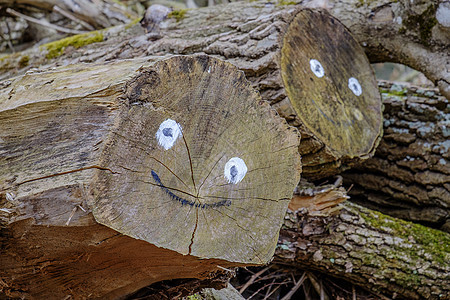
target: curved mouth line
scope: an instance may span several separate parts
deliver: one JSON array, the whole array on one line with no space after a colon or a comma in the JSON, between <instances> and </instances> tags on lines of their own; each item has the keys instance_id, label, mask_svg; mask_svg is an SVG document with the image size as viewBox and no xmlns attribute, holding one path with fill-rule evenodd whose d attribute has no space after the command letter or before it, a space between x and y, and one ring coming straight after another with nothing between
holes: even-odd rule
<instances>
[{"instance_id":1,"label":"curved mouth line","mask_svg":"<svg viewBox=\"0 0 450 300\"><path fill-rule=\"evenodd\" d=\"M153 170L151 170L151 173L154 180L157 184L171 199L181 203L183 205L181 206L187 205L204 209L212 208L216 208L224 206L230 206L231 204L231 200L223 200L212 203L196 203L196 201L188 200L179 196L174 194L171 190L162 183L157 173Z\"/></svg>"}]
</instances>

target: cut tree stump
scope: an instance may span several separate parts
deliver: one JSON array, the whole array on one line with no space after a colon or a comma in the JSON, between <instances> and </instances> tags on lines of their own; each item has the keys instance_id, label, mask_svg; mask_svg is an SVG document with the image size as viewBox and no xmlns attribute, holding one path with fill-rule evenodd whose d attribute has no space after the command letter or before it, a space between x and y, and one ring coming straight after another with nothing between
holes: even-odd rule
<instances>
[{"instance_id":1,"label":"cut tree stump","mask_svg":"<svg viewBox=\"0 0 450 300\"><path fill-rule=\"evenodd\" d=\"M157 27L157 31L144 35L143 28L117 29L102 33L108 40L87 46L59 57L56 63L75 63L81 61L105 61L147 55L204 53L226 60L245 72L252 85L260 91L262 98L270 103L289 123L300 130L303 141L300 145L299 151L302 156L303 171L302 176L311 179L317 179L333 175L372 155L382 133L381 101L373 72L363 50L344 25L324 11L305 9L299 6L281 6L264 2L249 3L238 2L225 5L185 11L182 17L176 19L170 16ZM44 58L47 46L43 45L38 55L36 49L27 51L29 67L48 63ZM6 57L0 68L9 68L15 64ZM20 60L21 55L16 55L16 60Z\"/></svg>"},{"instance_id":2,"label":"cut tree stump","mask_svg":"<svg viewBox=\"0 0 450 300\"><path fill-rule=\"evenodd\" d=\"M346 185L354 184L350 192L353 200L363 205L383 212L392 216L420 223L450 232L450 133L449 129L450 113L448 106L448 100L439 93L437 89L429 89L386 82L380 82L379 86L382 93L384 106L384 136L378 148L374 157L348 171L344 175Z\"/></svg>"},{"instance_id":3,"label":"cut tree stump","mask_svg":"<svg viewBox=\"0 0 450 300\"><path fill-rule=\"evenodd\" d=\"M0 259L0 271L3 293L10 297L32 297L118 298L157 281L176 278L208 278L228 267L266 263L272 258L284 214L300 175L299 138L298 131L286 123L258 94L237 68L228 63L204 55L192 57L147 58L111 63L71 66L43 72L31 73L0 83L0 214L2 255Z\"/></svg>"}]
</instances>

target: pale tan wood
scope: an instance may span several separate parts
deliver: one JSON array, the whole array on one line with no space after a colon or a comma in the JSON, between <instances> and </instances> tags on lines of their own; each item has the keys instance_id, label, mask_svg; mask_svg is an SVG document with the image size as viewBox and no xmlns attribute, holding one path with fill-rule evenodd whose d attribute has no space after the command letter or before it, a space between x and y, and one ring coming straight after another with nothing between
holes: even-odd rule
<instances>
[{"instance_id":1,"label":"pale tan wood","mask_svg":"<svg viewBox=\"0 0 450 300\"><path fill-rule=\"evenodd\" d=\"M83 64L27 74L1 83L0 98L0 215L2 254L0 261L0 275L5 285L4 292L7 296L76 298L97 297L111 299L123 296L154 282L176 278L192 278L207 279L223 272L227 267L266 263L273 254L284 213L300 175L300 158L298 154L299 133L281 118L264 102L237 68L228 63L204 55L192 57L178 56L168 58L150 57L109 63ZM179 138L173 146L166 149L158 142L157 134L160 123L169 118L176 119L182 129ZM240 175L224 167L232 157L242 157L248 169L239 182L230 183L224 178Z\"/></svg>"},{"instance_id":2,"label":"pale tan wood","mask_svg":"<svg viewBox=\"0 0 450 300\"><path fill-rule=\"evenodd\" d=\"M181 253L206 258L220 258L230 261L261 264L269 261L273 253L284 212L299 179L300 161L295 148L299 144L295 128L290 128L251 87L242 73L230 64L202 56L191 62L179 57L162 62L151 71L143 72L127 84L125 95L129 109L122 111L102 156L101 166L108 166L111 172L98 171L93 184L93 198L90 204L98 221L123 233ZM168 149L160 146L155 135L160 125L168 119L178 122L181 133L173 146ZM237 157L244 161L248 171L242 181L235 183L227 181L224 169L227 163Z\"/></svg>"}]
</instances>

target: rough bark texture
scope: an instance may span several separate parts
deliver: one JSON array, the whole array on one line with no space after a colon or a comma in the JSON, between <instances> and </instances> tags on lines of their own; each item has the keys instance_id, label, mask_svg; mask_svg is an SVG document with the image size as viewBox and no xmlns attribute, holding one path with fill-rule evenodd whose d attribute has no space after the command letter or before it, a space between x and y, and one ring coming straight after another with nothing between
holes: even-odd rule
<instances>
[{"instance_id":1,"label":"rough bark texture","mask_svg":"<svg viewBox=\"0 0 450 300\"><path fill-rule=\"evenodd\" d=\"M281 231L279 243L275 256L274 263L294 265L320 271L352 282L389 299L450 299L450 293L450 253L450 234L415 224L385 216L380 213L347 202L341 205L341 210L332 214L326 213L321 216L317 214L311 215L305 209L287 213L284 227Z\"/></svg>"},{"instance_id":2,"label":"rough bark texture","mask_svg":"<svg viewBox=\"0 0 450 300\"><path fill-rule=\"evenodd\" d=\"M344 174L346 185L355 184L350 192L353 200L365 206L371 207L393 216L409 220L445 230L450 232L450 158L449 154L450 142L450 112L447 99L439 94L436 89L427 89L396 84L380 81L379 84L383 99L384 107L384 135L374 157Z\"/></svg>"},{"instance_id":3,"label":"rough bark texture","mask_svg":"<svg viewBox=\"0 0 450 300\"><path fill-rule=\"evenodd\" d=\"M143 36L143 29L135 28L101 32L103 43L89 45L80 50L61 56L55 64L113 60L144 55L158 55L167 53L188 54L201 52L226 60L245 72L246 76L260 92L263 99L271 103L290 124L298 127L304 140L299 149L303 159L303 177L318 178L332 175L351 164L372 155L381 135L381 104L372 71L362 49L339 21L322 12L301 11L301 6L279 6L268 3L240 3L188 11L179 19L169 18L162 22L155 31ZM322 64L326 76L320 77L313 74L310 64L313 55ZM354 94L348 86L351 77L358 79L363 93ZM30 52L30 64L43 63L42 59ZM56 44L42 46L44 52L51 53ZM298 35L298 27L302 27L305 35ZM301 84L292 79L300 78ZM90 40L88 34L82 40ZM343 135L337 131L347 133ZM58 54L64 53L63 49Z\"/></svg>"},{"instance_id":4,"label":"rough bark texture","mask_svg":"<svg viewBox=\"0 0 450 300\"><path fill-rule=\"evenodd\" d=\"M242 73L230 64L205 56L186 57L176 56L168 59L148 58L110 63L78 65L22 76L3 83L0 92L0 240L2 251L0 266L3 293L9 296L64 298L69 295L78 298L94 297L117 298L157 281L176 278L194 278L207 279L223 267L265 263L272 257L285 211L300 175L299 138L297 130L291 127L252 89ZM163 125L169 119L178 121L177 127ZM237 156L245 162L246 168L235 162Z\"/></svg>"},{"instance_id":5,"label":"rough bark texture","mask_svg":"<svg viewBox=\"0 0 450 300\"><path fill-rule=\"evenodd\" d=\"M300 6L316 8L318 7L327 9L330 13L350 29L352 33L364 48L371 62L395 62L407 65L422 72L438 86L442 94L449 98L449 67L450 61L447 49L450 39L450 22L448 18L450 7L448 2L436 0L420 0L412 2L408 0L385 0L367 1L353 0L349 1L331 0L308 0L299 2ZM147 45L142 45L142 39L136 39L132 34L128 33L128 37L122 38L123 44L117 48L112 57L116 56L129 57L137 55L146 49ZM22 68L27 66L19 65L20 57L6 61L10 68ZM34 64L35 59L30 57L30 65L36 66L41 63ZM104 49L101 57L110 52L111 49ZM222 8L218 6L227 15L228 8ZM1 63L1 68L5 70L5 63ZM123 26L120 31L125 31ZM111 60L111 55L106 57ZM255 5L250 3L248 7ZM199 50L199 47L191 50Z\"/></svg>"}]
</instances>

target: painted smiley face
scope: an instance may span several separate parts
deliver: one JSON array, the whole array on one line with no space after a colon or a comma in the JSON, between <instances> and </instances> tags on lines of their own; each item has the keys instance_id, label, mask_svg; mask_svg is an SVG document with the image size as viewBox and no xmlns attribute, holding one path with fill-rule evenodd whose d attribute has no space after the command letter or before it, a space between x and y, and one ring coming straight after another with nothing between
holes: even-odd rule
<instances>
[{"instance_id":1,"label":"painted smiley face","mask_svg":"<svg viewBox=\"0 0 450 300\"><path fill-rule=\"evenodd\" d=\"M158 144L166 150L168 150L174 146L177 141L183 134L181 125L172 119L167 119L161 123L156 133L156 137ZM170 198L182 204L182 206L186 205L203 208L210 208L231 205L231 201L227 199L212 203L201 203L196 201L188 200L173 193L171 189L165 186L162 182L158 174L153 170L151 172L153 179ZM228 184L237 184L243 180L248 170L244 160L238 157L233 157L228 160L224 167L224 178L227 180Z\"/></svg>"},{"instance_id":2,"label":"painted smiley face","mask_svg":"<svg viewBox=\"0 0 450 300\"><path fill-rule=\"evenodd\" d=\"M319 78L323 77L325 75L325 71L322 65L319 61L315 59L311 59L310 62L310 67L312 72ZM356 96L360 96L362 93L362 88L359 82L356 78L352 77L351 76L348 80L348 87Z\"/></svg>"}]
</instances>

